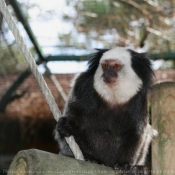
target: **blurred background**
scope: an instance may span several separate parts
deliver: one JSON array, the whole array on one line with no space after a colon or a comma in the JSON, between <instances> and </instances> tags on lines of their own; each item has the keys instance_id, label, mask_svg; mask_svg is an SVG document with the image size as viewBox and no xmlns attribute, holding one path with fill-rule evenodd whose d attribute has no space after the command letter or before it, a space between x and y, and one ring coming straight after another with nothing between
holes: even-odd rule
<instances>
[{"instance_id":1,"label":"blurred background","mask_svg":"<svg viewBox=\"0 0 175 175\"><path fill-rule=\"evenodd\" d=\"M86 70L87 61L91 53L93 53L95 48L112 48L116 46L126 47L141 52L148 52L150 58L155 72L154 83L159 83L165 81L175 81L175 0L74 0L36 0L6 0L9 9L28 47L36 61L38 66L54 96L60 110L62 111L69 91L71 86L71 80L75 74ZM24 149L34 148L44 150L49 152L58 153L59 149L57 144L54 140L53 132L56 123L42 94L35 79L29 70L23 57L8 26L0 12L0 173L9 167L10 163L17 152Z\"/></svg>"}]
</instances>

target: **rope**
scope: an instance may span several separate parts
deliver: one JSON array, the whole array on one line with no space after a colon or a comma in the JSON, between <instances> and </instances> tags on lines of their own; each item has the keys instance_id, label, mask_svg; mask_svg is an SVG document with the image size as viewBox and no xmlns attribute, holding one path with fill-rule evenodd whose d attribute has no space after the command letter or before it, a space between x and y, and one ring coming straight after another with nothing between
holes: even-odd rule
<instances>
[{"instance_id":1,"label":"rope","mask_svg":"<svg viewBox=\"0 0 175 175\"><path fill-rule=\"evenodd\" d=\"M35 77L41 89L42 93L43 93L56 121L58 121L61 115L61 114L55 101L53 96L52 96L51 92L46 83L43 77L40 72L39 72L36 64L34 59L28 49L13 19L13 18L8 10L4 0L0 0L0 10L4 17L8 25L14 36L19 48L27 63ZM65 138L74 155L76 159L83 160L84 160L82 153L75 141L73 137L68 137L70 138Z\"/></svg>"},{"instance_id":2,"label":"rope","mask_svg":"<svg viewBox=\"0 0 175 175\"><path fill-rule=\"evenodd\" d=\"M58 91L65 102L67 100L67 96L64 91L60 84L55 75L51 75L51 78Z\"/></svg>"}]
</instances>

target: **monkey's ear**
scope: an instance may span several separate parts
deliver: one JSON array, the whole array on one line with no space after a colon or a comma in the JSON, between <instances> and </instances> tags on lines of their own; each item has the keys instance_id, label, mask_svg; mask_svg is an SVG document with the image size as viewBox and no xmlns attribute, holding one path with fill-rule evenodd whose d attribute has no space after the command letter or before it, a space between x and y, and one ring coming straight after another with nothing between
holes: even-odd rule
<instances>
[{"instance_id":1,"label":"monkey's ear","mask_svg":"<svg viewBox=\"0 0 175 175\"><path fill-rule=\"evenodd\" d=\"M132 50L127 50L130 52L131 56L132 67L136 74L140 77L142 81L144 86L147 87L149 87L150 86L152 82L152 78L154 74L153 70L152 69L152 65L147 53L138 53Z\"/></svg>"},{"instance_id":2,"label":"monkey's ear","mask_svg":"<svg viewBox=\"0 0 175 175\"><path fill-rule=\"evenodd\" d=\"M95 72L99 65L99 62L103 54L104 53L110 49L96 49L96 52L90 56L90 60L88 62L88 67L87 71L91 73L95 73Z\"/></svg>"}]
</instances>

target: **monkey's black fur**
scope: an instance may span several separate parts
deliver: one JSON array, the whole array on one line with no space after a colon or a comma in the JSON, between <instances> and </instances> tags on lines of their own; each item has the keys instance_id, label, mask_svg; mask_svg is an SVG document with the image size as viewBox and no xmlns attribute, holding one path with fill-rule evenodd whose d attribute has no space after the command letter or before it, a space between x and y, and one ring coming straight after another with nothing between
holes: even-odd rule
<instances>
[{"instance_id":1,"label":"monkey's black fur","mask_svg":"<svg viewBox=\"0 0 175 175\"><path fill-rule=\"evenodd\" d=\"M88 69L77 78L71 93L65 109L64 115L57 124L56 130L60 133L61 141L65 141L63 137L73 135L81 150L86 160L112 167L117 164L120 166L127 164L132 166L137 148L140 144L142 135L147 124L147 102L146 98L148 89L150 86L151 80L153 73L150 62L147 58L145 54L139 53L129 50L131 56L132 68L142 81L142 85L137 94L132 97L127 103L121 104L114 106L109 105L96 91L94 88L94 76L99 64L99 62L104 52L109 50L98 50L91 60L90 59ZM67 151L61 149L61 151L64 155L73 156L68 147L65 146ZM139 160L136 160L136 165L137 163Z\"/></svg>"},{"instance_id":2,"label":"monkey's black fur","mask_svg":"<svg viewBox=\"0 0 175 175\"><path fill-rule=\"evenodd\" d=\"M129 50L131 54L132 58L132 66L137 75L142 79L143 83L143 87L147 89L148 88L149 88L152 83L152 76L154 75L153 71L151 67L151 63L149 59L147 57L146 53L138 53L132 50Z\"/></svg>"},{"instance_id":3,"label":"monkey's black fur","mask_svg":"<svg viewBox=\"0 0 175 175\"><path fill-rule=\"evenodd\" d=\"M92 74L94 75L97 68L98 68L99 64L99 62L103 54L104 53L110 49L97 49L96 48L97 52L93 54L91 59L89 60L88 65L88 70L87 71Z\"/></svg>"}]
</instances>

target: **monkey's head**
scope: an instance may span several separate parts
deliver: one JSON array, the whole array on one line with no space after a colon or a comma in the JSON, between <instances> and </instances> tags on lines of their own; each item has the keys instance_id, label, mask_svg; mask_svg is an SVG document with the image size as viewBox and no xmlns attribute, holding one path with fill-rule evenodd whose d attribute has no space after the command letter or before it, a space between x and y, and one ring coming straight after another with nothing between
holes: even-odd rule
<instances>
[{"instance_id":1,"label":"monkey's head","mask_svg":"<svg viewBox=\"0 0 175 175\"><path fill-rule=\"evenodd\" d=\"M98 50L93 59L89 61L89 67L88 72L94 72L94 87L98 94L105 100L109 102L114 105L128 102L129 100L141 90L146 90L146 93L150 85L153 73L151 68L151 64L145 53L138 53L134 51L125 48L119 47L109 50Z\"/></svg>"}]
</instances>

